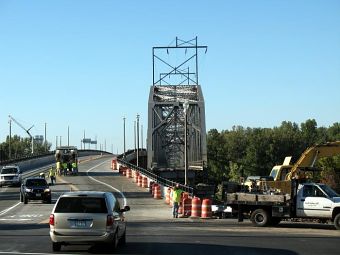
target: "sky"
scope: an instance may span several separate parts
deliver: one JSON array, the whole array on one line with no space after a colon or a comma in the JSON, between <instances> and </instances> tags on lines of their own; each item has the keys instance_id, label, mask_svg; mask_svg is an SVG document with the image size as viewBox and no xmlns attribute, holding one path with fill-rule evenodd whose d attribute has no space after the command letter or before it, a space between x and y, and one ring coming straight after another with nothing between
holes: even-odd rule
<instances>
[{"instance_id":1,"label":"sky","mask_svg":"<svg viewBox=\"0 0 340 255\"><path fill-rule=\"evenodd\" d=\"M299 124L309 119L315 119L319 126L329 127L340 119L340 0L214 0L162 1L158 0L92 1L82 0L32 1L0 0L0 142L4 142L9 132L8 115L12 116L26 128L34 126L31 130L32 135L44 135L46 122L47 140L55 147L56 137L66 146L69 126L70 145L79 146L85 130L85 137L98 141L97 148L106 146L106 150L121 153L123 149L123 116L126 116L126 136L127 148L134 148L134 122L138 113L143 127L143 142L144 148L147 130L148 99L152 78L152 46L169 46L177 37L187 41L198 36L198 44L208 46L208 50L199 55L199 83L202 87L205 103L206 129L226 130L238 125L246 127L279 127L282 121L291 121ZM26 137L26 132L13 122L11 133Z\"/></svg>"}]
</instances>

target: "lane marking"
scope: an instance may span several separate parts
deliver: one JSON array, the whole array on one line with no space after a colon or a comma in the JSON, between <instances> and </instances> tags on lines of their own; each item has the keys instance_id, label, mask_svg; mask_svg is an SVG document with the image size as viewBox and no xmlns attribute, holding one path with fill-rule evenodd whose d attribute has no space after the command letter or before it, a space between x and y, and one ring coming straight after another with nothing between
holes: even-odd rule
<instances>
[{"instance_id":1,"label":"lane marking","mask_svg":"<svg viewBox=\"0 0 340 255\"><path fill-rule=\"evenodd\" d=\"M18 204L13 205L13 206L6 209L0 212L0 216L1 216L8 212L16 207L22 203L20 202L16 203Z\"/></svg>"},{"instance_id":2,"label":"lane marking","mask_svg":"<svg viewBox=\"0 0 340 255\"><path fill-rule=\"evenodd\" d=\"M111 159L107 160L87 170L87 176L91 179L97 182L110 188L114 190L122 196L124 202L124 206L128 205L127 204L127 200L123 193L121 191L114 187L104 182L98 180L90 176L89 177L89 172L98 167L110 161L110 160Z\"/></svg>"}]
</instances>

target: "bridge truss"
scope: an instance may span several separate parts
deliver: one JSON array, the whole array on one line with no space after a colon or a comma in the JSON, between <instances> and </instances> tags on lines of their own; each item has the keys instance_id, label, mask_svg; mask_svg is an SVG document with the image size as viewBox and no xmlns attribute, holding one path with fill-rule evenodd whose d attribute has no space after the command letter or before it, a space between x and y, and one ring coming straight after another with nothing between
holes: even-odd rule
<instances>
[{"instance_id":1,"label":"bridge truss","mask_svg":"<svg viewBox=\"0 0 340 255\"><path fill-rule=\"evenodd\" d=\"M153 85L150 89L148 108L148 131L147 148L148 168L158 173L164 177L180 179L184 176L185 163L187 163L189 178L194 178L195 171L204 169L207 161L205 111L203 94L200 86L198 82L198 52L201 48L207 50L207 46L197 46L197 37L189 41L183 41L176 38L176 46L158 47L153 47ZM178 55L175 54L174 60L169 57L174 51L184 53L184 59L181 63L177 61Z\"/></svg>"}]
</instances>

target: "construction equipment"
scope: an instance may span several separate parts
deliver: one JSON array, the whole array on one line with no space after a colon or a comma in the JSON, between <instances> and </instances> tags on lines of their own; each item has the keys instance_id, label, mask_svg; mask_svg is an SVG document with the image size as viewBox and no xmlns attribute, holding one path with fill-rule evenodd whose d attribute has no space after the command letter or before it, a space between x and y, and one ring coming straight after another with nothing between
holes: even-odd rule
<instances>
[{"instance_id":1,"label":"construction equipment","mask_svg":"<svg viewBox=\"0 0 340 255\"><path fill-rule=\"evenodd\" d=\"M56 148L55 156L56 160L56 162L60 162L60 163L63 168L64 174L72 174L76 175L78 172L78 152L77 147L73 146L61 146Z\"/></svg>"},{"instance_id":2,"label":"construction equipment","mask_svg":"<svg viewBox=\"0 0 340 255\"><path fill-rule=\"evenodd\" d=\"M10 115L7 116L11 119L9 120L12 120L13 121L26 132L29 136L31 140L31 153L34 154L34 139L30 132L30 130L35 126L33 125L28 129L27 129L15 119Z\"/></svg>"},{"instance_id":3,"label":"construction equipment","mask_svg":"<svg viewBox=\"0 0 340 255\"><path fill-rule=\"evenodd\" d=\"M305 178L305 171L311 171L315 170L315 164L320 158L329 157L340 155L340 141L336 141L334 142L329 142L322 144L317 144L313 146L306 149L302 154L296 163L292 166L290 163L292 157L286 157L283 164L274 166L270 174L274 179L274 181L282 181L294 179L300 179Z\"/></svg>"}]
</instances>

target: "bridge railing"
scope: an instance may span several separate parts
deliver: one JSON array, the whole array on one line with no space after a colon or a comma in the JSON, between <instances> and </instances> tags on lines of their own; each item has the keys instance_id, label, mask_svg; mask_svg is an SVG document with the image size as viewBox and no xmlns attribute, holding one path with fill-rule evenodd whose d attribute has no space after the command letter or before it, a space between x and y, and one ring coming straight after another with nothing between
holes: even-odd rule
<instances>
[{"instance_id":1,"label":"bridge railing","mask_svg":"<svg viewBox=\"0 0 340 255\"><path fill-rule=\"evenodd\" d=\"M124 159L117 158L117 162L131 169L139 172L146 176L150 179L159 184L164 185L162 186L172 187L176 186L178 184L181 189L186 192L191 196L195 195L194 194L194 188L190 186L184 185L162 177L146 169L142 168L123 160Z\"/></svg>"}]
</instances>

